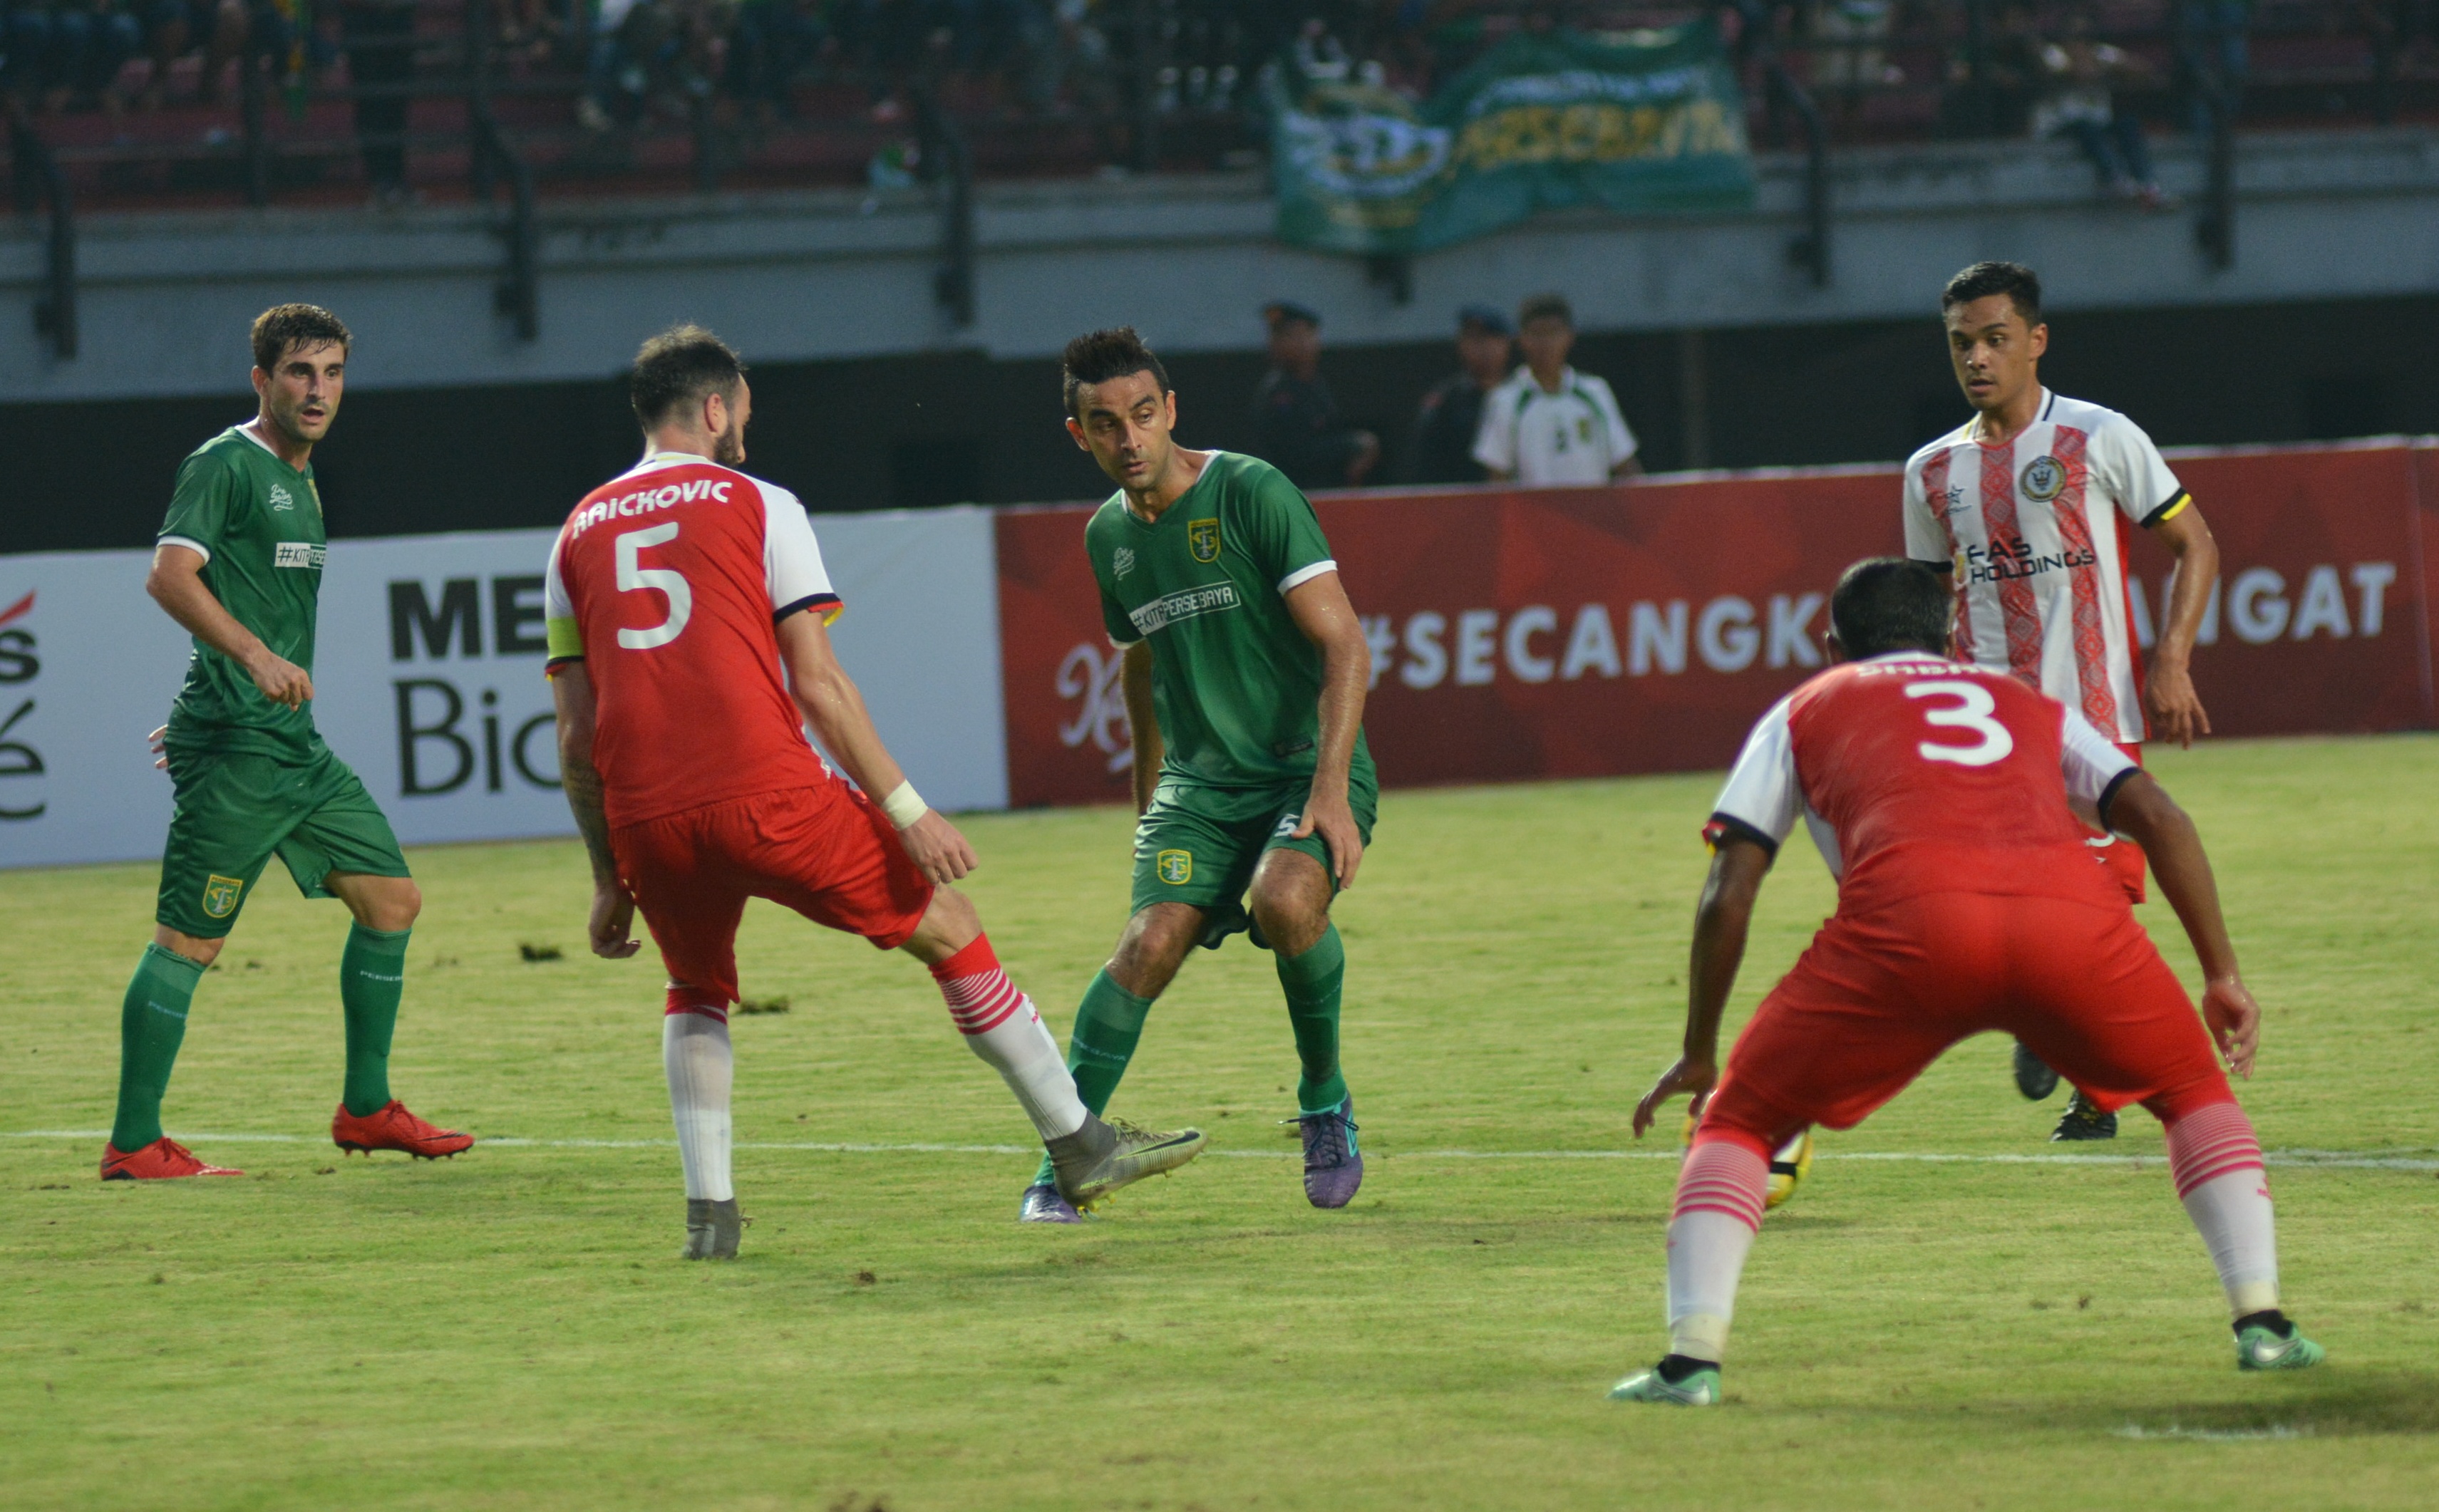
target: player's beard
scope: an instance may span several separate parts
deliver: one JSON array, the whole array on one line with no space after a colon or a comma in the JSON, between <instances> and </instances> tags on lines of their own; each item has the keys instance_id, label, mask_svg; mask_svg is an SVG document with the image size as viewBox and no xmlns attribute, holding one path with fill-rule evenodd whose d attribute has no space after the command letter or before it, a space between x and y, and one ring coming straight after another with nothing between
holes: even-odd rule
<instances>
[{"instance_id":1,"label":"player's beard","mask_svg":"<svg viewBox=\"0 0 2439 1512\"><path fill-rule=\"evenodd\" d=\"M712 460L723 466L740 467L745 460L746 454L740 429L733 427L715 437Z\"/></svg>"}]
</instances>

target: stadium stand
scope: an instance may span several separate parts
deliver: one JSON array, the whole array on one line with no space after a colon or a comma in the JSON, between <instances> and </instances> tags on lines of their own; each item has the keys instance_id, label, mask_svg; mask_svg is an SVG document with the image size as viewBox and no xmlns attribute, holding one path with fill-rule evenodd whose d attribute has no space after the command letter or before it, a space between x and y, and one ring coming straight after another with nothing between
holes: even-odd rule
<instances>
[{"instance_id":1,"label":"stadium stand","mask_svg":"<svg viewBox=\"0 0 2439 1512\"><path fill-rule=\"evenodd\" d=\"M99 209L478 197L525 175L541 196L915 183L962 175L1005 179L1257 167L1265 149L1264 71L1371 80L1416 98L1520 27L1620 30L1686 20L1708 8L1571 0L1534 6L1386 0L344 0L324 11L292 0L9 0L0 66L20 205L39 199L48 158L78 205ZM2089 81L2099 50L2118 109L2153 131L2439 119L2439 22L2426 0L1731 0L1716 9L1739 48L1756 144L1804 148L2025 134L2042 97Z\"/></svg>"}]
</instances>

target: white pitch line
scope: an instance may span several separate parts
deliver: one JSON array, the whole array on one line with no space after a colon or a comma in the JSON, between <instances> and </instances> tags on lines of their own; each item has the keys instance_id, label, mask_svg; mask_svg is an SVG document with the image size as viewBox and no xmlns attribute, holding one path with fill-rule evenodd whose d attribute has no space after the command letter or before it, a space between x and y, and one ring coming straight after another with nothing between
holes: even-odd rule
<instances>
[{"instance_id":1,"label":"white pitch line","mask_svg":"<svg viewBox=\"0 0 2439 1512\"><path fill-rule=\"evenodd\" d=\"M2054 1153L1978 1153L1820 1150L1816 1160L1892 1163L2111 1166L2132 1169L2166 1165L2165 1151L2118 1154ZM739 1142L737 1149L855 1154L961 1154L1005 1156L1039 1155L1040 1147L927 1143ZM1522 1161L1588 1161L1682 1160L1682 1148L1659 1147L1638 1149L1493 1151L1445 1149L1374 1152L1378 1157L1405 1160ZM2415 1159L2429 1151L2412 1150L2397 1153L2309 1149L2265 1151L2265 1165L2283 1167L2439 1171L2439 1159ZM514 1136L478 1138L478 1147L500 1148L674 1149L674 1139L546 1139ZM299 1134L196 1132L185 1138L201 1143L319 1144L323 1136ZM0 1131L0 1138L22 1140L102 1140L109 1130L46 1130ZM1296 1151L1207 1150L1203 1158L1296 1159Z\"/></svg>"},{"instance_id":2,"label":"white pitch line","mask_svg":"<svg viewBox=\"0 0 2439 1512\"><path fill-rule=\"evenodd\" d=\"M2300 1428L2277 1424L2259 1429L2220 1430L2198 1428L2186 1428L2172 1424L2163 1428L2148 1428L2134 1424L2128 1424L2112 1431L2114 1436L2130 1439L2173 1439L2210 1442L2230 1442L2293 1439L2311 1436L2312 1429L2308 1424Z\"/></svg>"}]
</instances>

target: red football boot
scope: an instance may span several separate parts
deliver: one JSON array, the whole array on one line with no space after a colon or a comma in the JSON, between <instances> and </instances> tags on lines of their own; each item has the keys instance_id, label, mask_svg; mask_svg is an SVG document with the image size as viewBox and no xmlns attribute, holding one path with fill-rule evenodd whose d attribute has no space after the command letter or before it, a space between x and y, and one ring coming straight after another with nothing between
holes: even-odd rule
<instances>
[{"instance_id":1,"label":"red football boot","mask_svg":"<svg viewBox=\"0 0 2439 1512\"><path fill-rule=\"evenodd\" d=\"M240 1170L213 1165L201 1161L175 1141L165 1136L132 1152L124 1152L107 1143L100 1165L100 1179L107 1181L157 1180L205 1176L232 1177L244 1175Z\"/></svg>"},{"instance_id":2,"label":"red football boot","mask_svg":"<svg viewBox=\"0 0 2439 1512\"><path fill-rule=\"evenodd\" d=\"M394 1099L373 1113L361 1117L351 1114L342 1102L334 1113L331 1129L333 1143L345 1152L395 1150L421 1159L450 1157L470 1147L476 1141L466 1133L439 1129L408 1111L400 1101Z\"/></svg>"}]
</instances>

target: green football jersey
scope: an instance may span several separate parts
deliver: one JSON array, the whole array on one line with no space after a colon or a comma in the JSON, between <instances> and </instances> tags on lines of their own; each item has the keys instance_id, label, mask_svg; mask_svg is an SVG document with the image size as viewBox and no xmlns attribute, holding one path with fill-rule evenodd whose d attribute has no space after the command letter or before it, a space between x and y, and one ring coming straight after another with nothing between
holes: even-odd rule
<instances>
[{"instance_id":1,"label":"green football jersey","mask_svg":"<svg viewBox=\"0 0 2439 1512\"><path fill-rule=\"evenodd\" d=\"M239 427L230 428L191 454L180 467L171 506L156 541L188 546L206 557L201 579L228 613L276 654L310 672L313 664L318 592L327 555L325 525L311 467L298 472ZM198 639L169 722L167 742L181 748L259 753L294 760L307 759L319 743L308 704L293 710L264 698L243 667Z\"/></svg>"},{"instance_id":2,"label":"green football jersey","mask_svg":"<svg viewBox=\"0 0 2439 1512\"><path fill-rule=\"evenodd\" d=\"M1087 525L1086 543L1110 637L1121 647L1149 638L1154 649L1154 705L1166 750L1163 773L1218 786L1257 786L1310 777L1316 766L1323 656L1295 625L1283 597L1291 588L1335 566L1310 503L1278 470L1252 456L1214 451L1199 480L1154 523L1148 524L1129 509L1122 490L1105 503ZM1368 773L1372 760L1359 730L1353 763Z\"/></svg>"}]
</instances>

